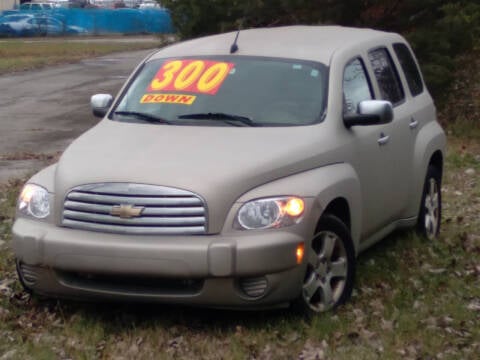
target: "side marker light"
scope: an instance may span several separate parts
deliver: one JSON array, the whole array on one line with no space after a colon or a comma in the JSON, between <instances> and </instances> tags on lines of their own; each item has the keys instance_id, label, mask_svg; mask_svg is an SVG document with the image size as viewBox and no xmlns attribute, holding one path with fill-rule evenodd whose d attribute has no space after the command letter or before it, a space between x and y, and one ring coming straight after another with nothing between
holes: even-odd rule
<instances>
[{"instance_id":1,"label":"side marker light","mask_svg":"<svg viewBox=\"0 0 480 360\"><path fill-rule=\"evenodd\" d=\"M304 243L299 243L296 249L296 256L297 264L299 265L303 262L304 252Z\"/></svg>"}]
</instances>

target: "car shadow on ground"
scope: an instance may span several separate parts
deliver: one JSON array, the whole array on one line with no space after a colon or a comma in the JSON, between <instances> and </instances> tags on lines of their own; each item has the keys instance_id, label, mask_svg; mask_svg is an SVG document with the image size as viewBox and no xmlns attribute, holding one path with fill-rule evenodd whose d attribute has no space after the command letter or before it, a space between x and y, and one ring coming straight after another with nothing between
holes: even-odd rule
<instances>
[{"instance_id":1,"label":"car shadow on ground","mask_svg":"<svg viewBox=\"0 0 480 360\"><path fill-rule=\"evenodd\" d=\"M251 330L260 329L270 326L275 327L286 321L296 319L300 321L305 318L300 314L287 308L259 310L234 310L198 307L180 305L144 303L106 302L83 302L63 299L59 300L41 298L37 296L32 297L22 292L24 300L21 304L17 303L18 306L31 313L48 313L61 318L65 323L74 322L80 317L87 323L99 323L111 333L122 333L127 329L150 329L159 328L170 329L175 327L197 333L207 333L219 331L223 333L234 333L243 328Z\"/></svg>"}]
</instances>

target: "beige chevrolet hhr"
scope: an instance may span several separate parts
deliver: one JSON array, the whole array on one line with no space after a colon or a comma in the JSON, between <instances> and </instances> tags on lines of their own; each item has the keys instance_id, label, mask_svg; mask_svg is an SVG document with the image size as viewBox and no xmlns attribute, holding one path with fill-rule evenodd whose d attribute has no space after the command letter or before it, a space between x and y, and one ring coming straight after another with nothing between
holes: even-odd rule
<instances>
[{"instance_id":1,"label":"beige chevrolet hhr","mask_svg":"<svg viewBox=\"0 0 480 360\"><path fill-rule=\"evenodd\" d=\"M161 49L141 62L116 97L102 93L92 97L93 112L104 119L71 144L57 163L32 176L21 192L12 236L19 277L25 288L39 294L58 297L155 301L221 307L262 308L295 304L310 313L326 311L346 301L352 292L357 254L398 228L415 227L428 238L434 239L439 233L441 212L441 183L446 136L436 120L436 111L409 45L397 34L356 28L298 26L245 30L183 42Z\"/></svg>"}]
</instances>

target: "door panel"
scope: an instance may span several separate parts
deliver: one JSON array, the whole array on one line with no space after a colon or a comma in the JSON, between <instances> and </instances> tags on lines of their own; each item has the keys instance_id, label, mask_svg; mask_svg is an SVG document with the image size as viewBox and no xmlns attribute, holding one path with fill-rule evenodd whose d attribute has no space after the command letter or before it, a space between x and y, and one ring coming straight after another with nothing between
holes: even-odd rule
<instances>
[{"instance_id":1,"label":"door panel","mask_svg":"<svg viewBox=\"0 0 480 360\"><path fill-rule=\"evenodd\" d=\"M390 134L388 146L388 151L389 162L386 166L386 170L389 172L388 181L390 181L390 189L386 194L385 202L386 210L389 213L388 222L401 218L407 206L409 198L410 179L412 178L411 160L413 155L413 146L411 133L415 130L415 119L412 120L411 113L410 104L406 98L404 89L399 76L399 72L395 65L388 49L384 47L380 47L369 52L369 63L375 75L375 80L380 90L379 98L390 101L394 107L394 118L389 128Z\"/></svg>"},{"instance_id":2,"label":"door panel","mask_svg":"<svg viewBox=\"0 0 480 360\"><path fill-rule=\"evenodd\" d=\"M389 206L389 195L392 183L391 174L391 148L390 144L391 138L391 124L373 126L357 126L350 128L348 135L350 137L349 142L355 150L351 157L352 165L355 169L360 179L362 206L362 237L367 237L385 225L391 217ZM361 101L373 99L373 93L370 81L363 61L359 57L352 60L345 66L343 78L344 115L356 115L358 105Z\"/></svg>"}]
</instances>

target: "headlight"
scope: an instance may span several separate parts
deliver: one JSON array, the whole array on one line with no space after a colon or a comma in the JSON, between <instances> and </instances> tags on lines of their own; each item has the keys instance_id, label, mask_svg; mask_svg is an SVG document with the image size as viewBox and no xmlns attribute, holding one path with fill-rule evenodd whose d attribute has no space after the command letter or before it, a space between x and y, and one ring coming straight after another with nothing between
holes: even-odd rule
<instances>
[{"instance_id":1,"label":"headlight","mask_svg":"<svg viewBox=\"0 0 480 360\"><path fill-rule=\"evenodd\" d=\"M50 213L49 195L47 190L39 186L32 184L27 184L23 188L18 201L18 209L20 213L31 216L41 219L47 217Z\"/></svg>"},{"instance_id":2,"label":"headlight","mask_svg":"<svg viewBox=\"0 0 480 360\"><path fill-rule=\"evenodd\" d=\"M237 222L240 227L244 229L262 229L287 226L295 224L301 220L305 207L303 199L296 197L280 197L278 198L259 199L245 203L238 212L237 217Z\"/></svg>"}]
</instances>

